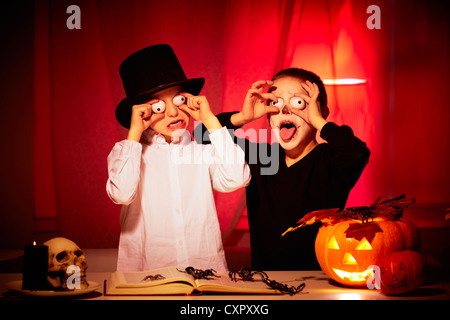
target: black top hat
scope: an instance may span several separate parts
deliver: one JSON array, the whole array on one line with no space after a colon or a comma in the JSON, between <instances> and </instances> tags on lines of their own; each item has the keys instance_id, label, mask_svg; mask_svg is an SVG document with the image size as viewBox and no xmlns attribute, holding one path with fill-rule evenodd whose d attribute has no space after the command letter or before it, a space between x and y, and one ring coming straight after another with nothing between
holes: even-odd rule
<instances>
[{"instance_id":1,"label":"black top hat","mask_svg":"<svg viewBox=\"0 0 450 320\"><path fill-rule=\"evenodd\" d=\"M126 96L118 105L115 112L116 118L120 124L126 128L130 128L132 106L136 104L144 103L155 93L174 86L181 86L185 91L194 95L198 95L203 87L205 80L204 78L187 79L185 74L173 50L169 45L162 44L147 47L132 54L124 60L120 66L119 70Z\"/></svg>"}]
</instances>

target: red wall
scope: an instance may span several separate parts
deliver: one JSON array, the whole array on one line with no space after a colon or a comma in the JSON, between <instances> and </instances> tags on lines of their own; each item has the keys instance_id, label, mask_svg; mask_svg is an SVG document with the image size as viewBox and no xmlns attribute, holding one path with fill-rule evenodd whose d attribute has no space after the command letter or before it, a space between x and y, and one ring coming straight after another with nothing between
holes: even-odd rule
<instances>
[{"instance_id":1,"label":"red wall","mask_svg":"<svg viewBox=\"0 0 450 320\"><path fill-rule=\"evenodd\" d=\"M145 46L160 43L171 43L189 77L206 77L206 84L202 93L207 96L215 112L238 110L246 92L254 81L269 78L281 68L292 66L310 69L324 78L358 77L367 80L366 84L351 87L327 86L331 108L330 120L350 125L358 136L366 141L372 152L371 160L349 199L348 205L368 204L380 195L386 198L404 193L415 196L419 204L447 207L450 202L449 171L449 29L448 5L443 1L336 0L322 1L183 1L179 0L151 1L76 1L81 10L81 30L70 30L66 28L67 8L74 1L36 1L34 8L34 51L28 53L34 61L34 69L28 71L34 75L34 112L25 113L26 121L35 121L34 128L44 128L32 136L36 162L28 161L28 168L34 168L34 180L27 181L39 198L35 203L35 218L50 218L37 226L63 235L86 247L116 247L119 233L119 208L110 201L104 189L107 177L106 158L114 143L125 137L126 132L115 122L114 108L124 95L118 71L121 61L129 54ZM217 195L217 204L223 232L229 232L243 193L239 191L229 195ZM377 4L381 10L381 30L367 29L367 6ZM248 127L263 128L267 125L263 119ZM33 211L28 211L20 215L29 221L33 219ZM15 95L21 95L20 85L12 89ZM38 192L47 189L46 185L53 185L53 192Z\"/></svg>"}]
</instances>

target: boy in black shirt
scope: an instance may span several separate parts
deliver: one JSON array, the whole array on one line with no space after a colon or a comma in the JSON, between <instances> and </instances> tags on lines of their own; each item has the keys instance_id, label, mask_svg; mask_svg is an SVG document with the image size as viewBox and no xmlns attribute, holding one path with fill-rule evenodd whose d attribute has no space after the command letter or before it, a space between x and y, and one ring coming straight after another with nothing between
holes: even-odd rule
<instances>
[{"instance_id":1,"label":"boy in black shirt","mask_svg":"<svg viewBox=\"0 0 450 320\"><path fill-rule=\"evenodd\" d=\"M250 231L252 266L253 270L311 270L320 269L315 255L314 244L320 224L313 224L281 238L282 233L309 212L327 208L344 208L350 191L358 180L370 156L370 152L365 143L355 137L350 127L337 125L325 120L329 112L327 105L327 95L323 84L319 77L313 73L302 69L292 68L280 71L269 81L257 81L247 93L241 112L235 113L224 113L217 115L221 124L229 129L236 129L245 124L268 114L270 125L279 142L270 144L260 143L252 143L245 139L237 139L237 143L245 150L246 160L251 169L252 179L246 190L248 218ZM317 130L327 143L319 144L315 139ZM262 92L269 85L268 93Z\"/></svg>"}]
</instances>

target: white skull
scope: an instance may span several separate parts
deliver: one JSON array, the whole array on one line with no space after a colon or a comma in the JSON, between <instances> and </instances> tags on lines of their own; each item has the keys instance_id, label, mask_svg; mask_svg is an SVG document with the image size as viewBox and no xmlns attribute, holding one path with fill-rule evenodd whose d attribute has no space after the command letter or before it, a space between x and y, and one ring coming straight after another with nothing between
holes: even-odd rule
<instances>
[{"instance_id":1,"label":"white skull","mask_svg":"<svg viewBox=\"0 0 450 320\"><path fill-rule=\"evenodd\" d=\"M69 268L70 266L74 266L78 267L80 271L80 275L79 279L75 279L75 283L80 283L80 289L85 289L89 286L86 280L86 270L88 266L84 251L79 248L73 241L62 237L56 237L44 243L48 248L49 252L48 257L48 281L53 288L60 290L68 290L68 280L76 270L71 271L74 267Z\"/></svg>"}]
</instances>

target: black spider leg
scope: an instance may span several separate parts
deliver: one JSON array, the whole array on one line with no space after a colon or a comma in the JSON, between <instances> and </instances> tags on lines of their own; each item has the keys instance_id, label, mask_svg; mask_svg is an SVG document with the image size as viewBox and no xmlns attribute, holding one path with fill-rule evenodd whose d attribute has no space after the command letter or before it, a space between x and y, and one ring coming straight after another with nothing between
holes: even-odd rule
<instances>
[{"instance_id":1,"label":"black spider leg","mask_svg":"<svg viewBox=\"0 0 450 320\"><path fill-rule=\"evenodd\" d=\"M152 281L159 280L163 280L166 278L160 274L155 274L157 275L148 275L141 280L141 281L145 281L149 280Z\"/></svg>"},{"instance_id":2,"label":"black spider leg","mask_svg":"<svg viewBox=\"0 0 450 320\"><path fill-rule=\"evenodd\" d=\"M208 270L205 270L206 275L205 276L207 280L208 278L206 277L215 277L220 278L221 276L214 274L217 272L213 269L207 269Z\"/></svg>"},{"instance_id":3,"label":"black spider leg","mask_svg":"<svg viewBox=\"0 0 450 320\"><path fill-rule=\"evenodd\" d=\"M230 279L237 283L238 280L247 281L253 281L253 274L250 268L246 267L242 267L239 271L237 271L233 269L230 270L228 274ZM237 279L236 276L240 277L240 279Z\"/></svg>"},{"instance_id":4,"label":"black spider leg","mask_svg":"<svg viewBox=\"0 0 450 320\"><path fill-rule=\"evenodd\" d=\"M195 269L191 266L190 266L186 268L185 271L177 269L177 271L189 274L196 280L199 279L203 279L210 280L212 276L217 277L221 277L215 274L216 271L213 269L208 269L204 271L200 269Z\"/></svg>"},{"instance_id":5,"label":"black spider leg","mask_svg":"<svg viewBox=\"0 0 450 320\"><path fill-rule=\"evenodd\" d=\"M249 268L243 268L239 271L230 270L229 274L229 278L232 280L237 281L236 276L237 275L244 281L254 281L253 276L255 275L259 275L261 279L259 279L271 288L279 291L282 293L287 293L291 296L300 292L304 289L306 283L301 283L298 287L293 286L289 287L285 284L282 284L274 280L270 280L267 274L263 271L253 271Z\"/></svg>"},{"instance_id":6,"label":"black spider leg","mask_svg":"<svg viewBox=\"0 0 450 320\"><path fill-rule=\"evenodd\" d=\"M150 279L151 281L153 276L152 275L148 275L144 277L141 281L146 281Z\"/></svg>"},{"instance_id":7,"label":"black spider leg","mask_svg":"<svg viewBox=\"0 0 450 320\"><path fill-rule=\"evenodd\" d=\"M296 287L294 286L288 287L288 285L284 284L282 284L274 280L267 279L262 280L270 287L270 288L275 289L281 292L282 293L286 293L290 295L291 296L296 294L302 291L305 287L305 283L301 283L300 285Z\"/></svg>"},{"instance_id":8,"label":"black spider leg","mask_svg":"<svg viewBox=\"0 0 450 320\"><path fill-rule=\"evenodd\" d=\"M183 270L178 270L180 269L176 268L178 272L179 271L180 272L189 274L195 278L195 269L193 267L189 266L190 267L185 268L184 272Z\"/></svg>"},{"instance_id":9,"label":"black spider leg","mask_svg":"<svg viewBox=\"0 0 450 320\"><path fill-rule=\"evenodd\" d=\"M267 274L263 271L256 271L252 274L254 275L256 274L260 275L262 281L264 281L269 278Z\"/></svg>"}]
</instances>

